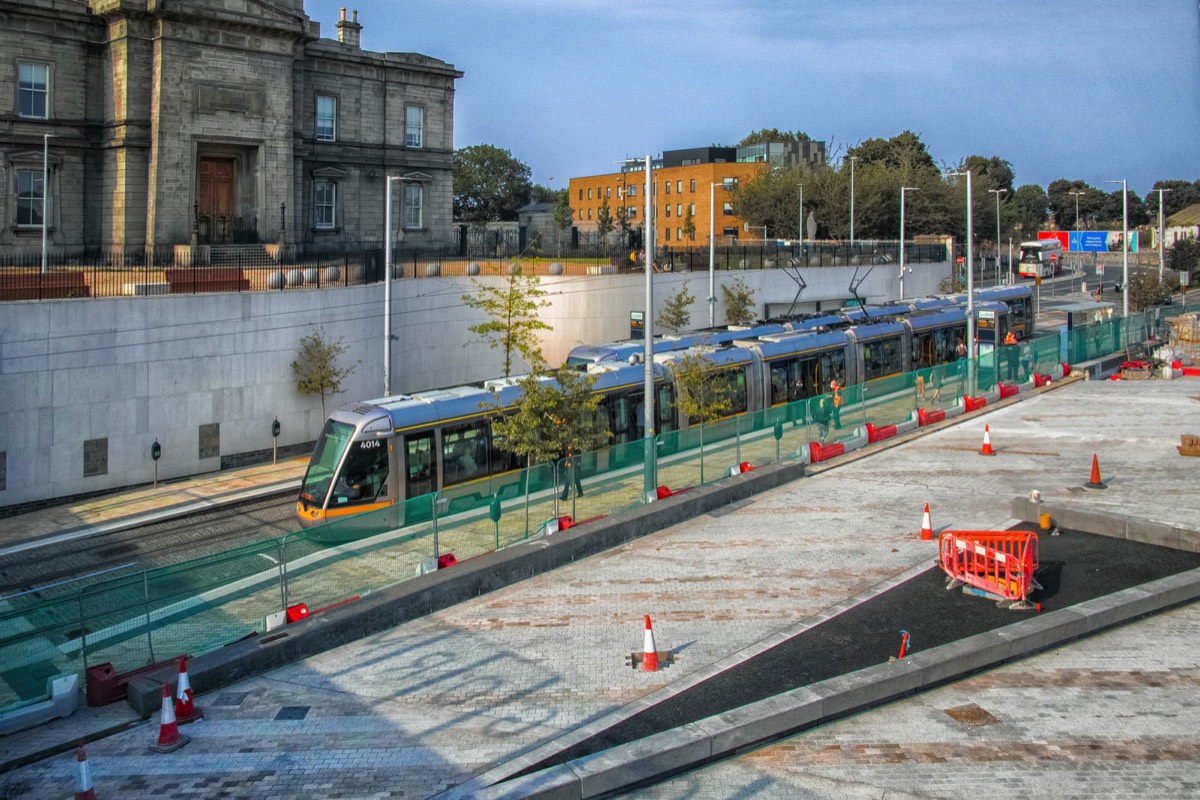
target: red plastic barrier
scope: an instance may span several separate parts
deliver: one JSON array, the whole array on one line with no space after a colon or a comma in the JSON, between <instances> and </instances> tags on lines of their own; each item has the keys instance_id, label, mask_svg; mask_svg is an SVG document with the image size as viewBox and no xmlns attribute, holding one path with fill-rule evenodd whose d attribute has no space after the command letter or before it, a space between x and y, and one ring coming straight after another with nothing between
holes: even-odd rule
<instances>
[{"instance_id":1,"label":"red plastic barrier","mask_svg":"<svg viewBox=\"0 0 1200 800\"><path fill-rule=\"evenodd\" d=\"M1051 382L1050 376L1046 376L1038 374L1034 374L1033 378L1035 387L1041 387L1046 385Z\"/></svg>"},{"instance_id":2,"label":"red plastic barrier","mask_svg":"<svg viewBox=\"0 0 1200 800\"><path fill-rule=\"evenodd\" d=\"M1030 531L1012 531L1008 532L947 530L939 534L940 566L950 578L999 599L1023 603L1035 587L1034 574L1039 567L1037 534Z\"/></svg>"},{"instance_id":3,"label":"red plastic barrier","mask_svg":"<svg viewBox=\"0 0 1200 800\"><path fill-rule=\"evenodd\" d=\"M1066 379L1065 378L1070 375L1071 371L1069 364L1066 362L1062 362L1061 365L1063 371L1062 378Z\"/></svg>"},{"instance_id":4,"label":"red plastic barrier","mask_svg":"<svg viewBox=\"0 0 1200 800\"><path fill-rule=\"evenodd\" d=\"M825 445L818 443L810 443L810 459L811 463L817 463L823 460L826 460L845 453L844 444L840 443L836 443Z\"/></svg>"},{"instance_id":5,"label":"red plastic barrier","mask_svg":"<svg viewBox=\"0 0 1200 800\"><path fill-rule=\"evenodd\" d=\"M457 560L453 553L447 553L438 556L437 563L438 570L452 566L457 565ZM566 517L565 520L570 520L570 517Z\"/></svg>"},{"instance_id":6,"label":"red plastic barrier","mask_svg":"<svg viewBox=\"0 0 1200 800\"><path fill-rule=\"evenodd\" d=\"M739 463L739 471L743 473L751 471L754 469L753 465L749 462L744 462Z\"/></svg>"},{"instance_id":7,"label":"red plastic barrier","mask_svg":"<svg viewBox=\"0 0 1200 800\"><path fill-rule=\"evenodd\" d=\"M1016 396L1019 392L1019 387L1016 385L1009 385L1001 384L999 387L999 395L1001 399L1009 397Z\"/></svg>"},{"instance_id":8,"label":"red plastic barrier","mask_svg":"<svg viewBox=\"0 0 1200 800\"><path fill-rule=\"evenodd\" d=\"M306 604L300 603L287 608L285 616L287 624L294 623L309 616L309 611Z\"/></svg>"},{"instance_id":9,"label":"red plastic barrier","mask_svg":"<svg viewBox=\"0 0 1200 800\"><path fill-rule=\"evenodd\" d=\"M868 442L873 443L897 435L897 429L895 425L889 425L878 428L871 423L867 423L866 427L868 436Z\"/></svg>"},{"instance_id":10,"label":"red plastic barrier","mask_svg":"<svg viewBox=\"0 0 1200 800\"><path fill-rule=\"evenodd\" d=\"M974 397L964 396L964 410L967 412L972 412L980 409L986 406L986 397Z\"/></svg>"},{"instance_id":11,"label":"red plastic barrier","mask_svg":"<svg viewBox=\"0 0 1200 800\"><path fill-rule=\"evenodd\" d=\"M656 492L657 499L661 500L669 497L675 494L667 486L663 485L657 487Z\"/></svg>"},{"instance_id":12,"label":"red plastic barrier","mask_svg":"<svg viewBox=\"0 0 1200 800\"><path fill-rule=\"evenodd\" d=\"M1194 367L1183 367L1182 370L1184 376L1196 377L1200 377L1200 368Z\"/></svg>"},{"instance_id":13,"label":"red plastic barrier","mask_svg":"<svg viewBox=\"0 0 1200 800\"><path fill-rule=\"evenodd\" d=\"M928 411L924 409L918 409L918 418L919 426L924 426L945 420L945 412L942 410L932 411Z\"/></svg>"}]
</instances>

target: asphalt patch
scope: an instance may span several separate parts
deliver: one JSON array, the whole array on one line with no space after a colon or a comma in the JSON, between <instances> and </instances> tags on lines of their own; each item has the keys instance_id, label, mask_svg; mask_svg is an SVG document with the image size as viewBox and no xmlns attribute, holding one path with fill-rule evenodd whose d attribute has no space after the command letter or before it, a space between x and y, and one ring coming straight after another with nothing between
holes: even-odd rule
<instances>
[{"instance_id":1,"label":"asphalt patch","mask_svg":"<svg viewBox=\"0 0 1200 800\"><path fill-rule=\"evenodd\" d=\"M945 573L936 565L936 548L931 550L930 569L897 586L699 684L684 691L512 776L518 777L722 713L775 695L888 661L898 654L902 631L909 631L908 654L914 653L1018 622L1039 612L1008 609L989 599L946 589ZM1063 529L1056 535L1039 531L1039 568L1034 577L1043 588L1029 597L1042 606L1042 613L1059 610L1200 566L1200 554ZM1034 530L1036 526L1020 525L1013 530Z\"/></svg>"}]
</instances>

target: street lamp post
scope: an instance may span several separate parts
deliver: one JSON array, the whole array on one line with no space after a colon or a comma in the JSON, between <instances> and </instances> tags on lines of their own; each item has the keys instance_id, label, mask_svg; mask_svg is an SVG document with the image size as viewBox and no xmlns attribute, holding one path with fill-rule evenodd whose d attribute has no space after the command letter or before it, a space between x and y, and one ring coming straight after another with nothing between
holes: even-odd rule
<instances>
[{"instance_id":1,"label":"street lamp post","mask_svg":"<svg viewBox=\"0 0 1200 800\"><path fill-rule=\"evenodd\" d=\"M391 329L392 238L392 184L401 180L400 176L386 176L386 189L385 212L384 305L384 397L390 396L390 371L392 334Z\"/></svg>"},{"instance_id":2,"label":"street lamp post","mask_svg":"<svg viewBox=\"0 0 1200 800\"><path fill-rule=\"evenodd\" d=\"M644 270L645 278L644 353L644 443L644 498L653 497L656 489L656 433L655 429L653 363L653 257L655 244L654 235L654 200L651 156L647 155L644 159L646 178L645 230L647 254Z\"/></svg>"},{"instance_id":3,"label":"street lamp post","mask_svg":"<svg viewBox=\"0 0 1200 800\"><path fill-rule=\"evenodd\" d=\"M855 167L858 156L848 156L851 163L850 200L849 231L849 240L852 252L854 243L854 185Z\"/></svg>"},{"instance_id":4,"label":"street lamp post","mask_svg":"<svg viewBox=\"0 0 1200 800\"><path fill-rule=\"evenodd\" d=\"M1158 192L1159 196L1159 217L1158 244L1160 259L1159 281L1162 282L1164 276L1165 264L1165 240L1163 206L1163 193L1173 191L1170 189L1166 189L1161 188L1153 190Z\"/></svg>"},{"instance_id":5,"label":"street lamp post","mask_svg":"<svg viewBox=\"0 0 1200 800\"><path fill-rule=\"evenodd\" d=\"M899 287L900 299L904 300L905 251L905 195L907 191L919 191L919 187L901 187L900 220L899 263Z\"/></svg>"},{"instance_id":6,"label":"street lamp post","mask_svg":"<svg viewBox=\"0 0 1200 800\"><path fill-rule=\"evenodd\" d=\"M1122 262L1123 270L1122 284L1123 300L1123 316L1128 318L1129 310L1129 289L1128 256L1129 248L1127 179L1105 181L1108 183L1118 183L1122 185L1123 210Z\"/></svg>"},{"instance_id":7,"label":"street lamp post","mask_svg":"<svg viewBox=\"0 0 1200 800\"><path fill-rule=\"evenodd\" d=\"M42 205L41 223L42 227L41 235L41 273L47 273L47 232L48 224L47 217L48 173L48 140L56 135L46 132L43 136L44 141L43 164Z\"/></svg>"},{"instance_id":8,"label":"street lamp post","mask_svg":"<svg viewBox=\"0 0 1200 800\"><path fill-rule=\"evenodd\" d=\"M710 182L710 229L708 302L709 308L709 327L715 327L715 308L716 304L715 287L715 192L716 182Z\"/></svg>"},{"instance_id":9,"label":"street lamp post","mask_svg":"<svg viewBox=\"0 0 1200 800\"><path fill-rule=\"evenodd\" d=\"M988 192L995 194L996 200L996 283L999 284L1000 243L1000 209L999 204L1001 195L1008 191L1005 189L989 189Z\"/></svg>"},{"instance_id":10,"label":"street lamp post","mask_svg":"<svg viewBox=\"0 0 1200 800\"><path fill-rule=\"evenodd\" d=\"M975 338L976 321L975 316L973 290L973 217L972 194L972 171L968 171L949 174L966 177L966 202L967 224L966 230L967 294L968 378L967 391L974 392L977 348Z\"/></svg>"},{"instance_id":11,"label":"street lamp post","mask_svg":"<svg viewBox=\"0 0 1200 800\"><path fill-rule=\"evenodd\" d=\"M1085 194L1085 192L1076 190L1077 191L1070 191L1069 194L1075 196L1075 202L1076 218L1075 229L1079 231L1079 197Z\"/></svg>"}]
</instances>

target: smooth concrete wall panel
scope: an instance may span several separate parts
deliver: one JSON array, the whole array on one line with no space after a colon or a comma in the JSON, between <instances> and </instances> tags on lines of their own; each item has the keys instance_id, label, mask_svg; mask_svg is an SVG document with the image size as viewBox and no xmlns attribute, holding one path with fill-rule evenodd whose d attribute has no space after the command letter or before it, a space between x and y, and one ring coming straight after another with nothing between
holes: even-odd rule
<instances>
[{"instance_id":1,"label":"smooth concrete wall panel","mask_svg":"<svg viewBox=\"0 0 1200 800\"><path fill-rule=\"evenodd\" d=\"M328 339L348 347L339 365L353 368L342 393L326 400L326 412L348 402L380 397L383 392L383 285L275 292L231 293L6 303L0 318L0 445L7 453L7 489L0 493L0 506L121 487L153 478L147 450L155 437L163 447L160 480L217 469L220 459L198 459L198 426L220 422L222 456L271 449L270 422L279 417L281 447L314 441L325 421L319 397L298 394L291 363L296 359L302 337L323 326ZM392 285L391 391L405 394L501 376L503 355L466 329L485 318L460 300L476 288L471 278L399 279ZM550 302L542 317L554 328L543 335L543 348L550 364L560 364L575 345L628 338L630 310L642 310L646 278L641 275L544 277L541 284ZM756 308L792 300L797 287L794 281L783 269L717 273L718 322L725 321L721 287L741 278L755 293ZM692 307L692 325L707 325L707 272L654 274L656 315L670 296L685 284L697 301ZM802 270L809 287L802 298L845 297L855 269L842 267ZM109 438L109 474L83 478L83 440ZM861 289L863 297L895 296L893 270L874 270ZM947 265L928 265L929 270L943 276ZM477 279L498 286L504 276ZM123 455L117 443L128 443L131 455ZM918 293L911 275L905 289ZM513 374L528 370L518 361Z\"/></svg>"}]
</instances>

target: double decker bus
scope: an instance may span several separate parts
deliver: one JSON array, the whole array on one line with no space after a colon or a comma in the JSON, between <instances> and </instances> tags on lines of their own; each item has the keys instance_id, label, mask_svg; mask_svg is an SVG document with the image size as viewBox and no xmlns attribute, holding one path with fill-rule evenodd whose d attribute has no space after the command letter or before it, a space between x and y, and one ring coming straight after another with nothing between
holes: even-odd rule
<instances>
[{"instance_id":1,"label":"double decker bus","mask_svg":"<svg viewBox=\"0 0 1200 800\"><path fill-rule=\"evenodd\" d=\"M1020 246L1020 252L1018 272L1021 277L1050 277L1058 273L1062 269L1063 249L1061 242L1057 239L1042 239L1042 240L1022 242Z\"/></svg>"}]
</instances>

